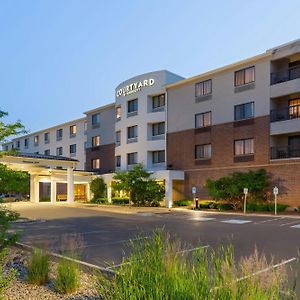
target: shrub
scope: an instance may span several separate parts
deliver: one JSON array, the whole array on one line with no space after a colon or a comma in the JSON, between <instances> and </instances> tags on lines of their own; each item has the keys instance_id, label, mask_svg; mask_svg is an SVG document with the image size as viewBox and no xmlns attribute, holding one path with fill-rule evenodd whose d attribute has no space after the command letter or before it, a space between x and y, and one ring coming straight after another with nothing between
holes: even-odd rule
<instances>
[{"instance_id":1,"label":"shrub","mask_svg":"<svg viewBox=\"0 0 300 300\"><path fill-rule=\"evenodd\" d=\"M129 204L129 198L122 198L114 197L116 198L112 198L112 204L117 205L122 205Z\"/></svg>"},{"instance_id":2,"label":"shrub","mask_svg":"<svg viewBox=\"0 0 300 300\"><path fill-rule=\"evenodd\" d=\"M101 177L97 177L92 180L90 184L90 189L93 194L93 198L98 199L107 197L106 196L106 185L103 178Z\"/></svg>"},{"instance_id":3,"label":"shrub","mask_svg":"<svg viewBox=\"0 0 300 300\"><path fill-rule=\"evenodd\" d=\"M288 206L288 205L278 203L277 206L277 212L284 212ZM274 211L275 209L275 204L269 204L269 211Z\"/></svg>"},{"instance_id":4,"label":"shrub","mask_svg":"<svg viewBox=\"0 0 300 300\"><path fill-rule=\"evenodd\" d=\"M109 203L107 198L93 198L90 202L90 203L97 204L107 204Z\"/></svg>"},{"instance_id":5,"label":"shrub","mask_svg":"<svg viewBox=\"0 0 300 300\"><path fill-rule=\"evenodd\" d=\"M193 200L176 200L178 201L174 201L174 203L173 203L175 207L187 206L191 206L193 204Z\"/></svg>"},{"instance_id":6,"label":"shrub","mask_svg":"<svg viewBox=\"0 0 300 300\"><path fill-rule=\"evenodd\" d=\"M46 197L42 197L38 200L41 202L50 202L50 197L44 196Z\"/></svg>"},{"instance_id":7,"label":"shrub","mask_svg":"<svg viewBox=\"0 0 300 300\"><path fill-rule=\"evenodd\" d=\"M54 284L56 291L62 294L68 294L74 292L75 292L79 285L79 267L77 263L67 259L61 259L58 265L57 273Z\"/></svg>"},{"instance_id":8,"label":"shrub","mask_svg":"<svg viewBox=\"0 0 300 300\"><path fill-rule=\"evenodd\" d=\"M28 267L27 279L30 283L40 285L44 284L48 281L49 269L49 258L47 253L43 250L39 249L35 249L30 260Z\"/></svg>"},{"instance_id":9,"label":"shrub","mask_svg":"<svg viewBox=\"0 0 300 300\"><path fill-rule=\"evenodd\" d=\"M236 261L232 247L218 247L211 249L200 247L188 255L183 255L181 242L172 238L163 231L157 230L146 240L137 240L130 243L131 248L130 255L119 268L115 269L115 277L111 280L103 274L99 275L97 286L101 299L112 299L116 300L127 299L206 299L210 300L223 299L231 299L235 300L242 299L281 299L280 292L289 292L286 285L287 279L286 272L283 266L277 269L272 268L266 273L261 273L255 277L251 275L256 272L270 267L265 257L259 255L256 250L252 256ZM236 280L242 276L247 279L241 280Z\"/></svg>"},{"instance_id":10,"label":"shrub","mask_svg":"<svg viewBox=\"0 0 300 300\"><path fill-rule=\"evenodd\" d=\"M261 203L256 203L250 202L248 203L247 204L247 211L267 212L274 212L274 208L275 204ZM288 206L288 205L278 203L277 206L277 212L281 212L285 211Z\"/></svg>"}]
</instances>

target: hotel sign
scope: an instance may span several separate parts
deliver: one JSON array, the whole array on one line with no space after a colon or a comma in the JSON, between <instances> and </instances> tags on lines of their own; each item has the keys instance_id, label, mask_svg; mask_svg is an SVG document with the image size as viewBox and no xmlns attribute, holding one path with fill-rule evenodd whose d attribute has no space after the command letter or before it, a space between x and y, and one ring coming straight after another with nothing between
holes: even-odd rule
<instances>
[{"instance_id":1,"label":"hotel sign","mask_svg":"<svg viewBox=\"0 0 300 300\"><path fill-rule=\"evenodd\" d=\"M140 91L143 90L141 89L148 86L152 86L155 84L155 80L152 78L148 79L146 79L142 81L132 83L121 88L117 90L116 95L117 97L130 95Z\"/></svg>"}]
</instances>

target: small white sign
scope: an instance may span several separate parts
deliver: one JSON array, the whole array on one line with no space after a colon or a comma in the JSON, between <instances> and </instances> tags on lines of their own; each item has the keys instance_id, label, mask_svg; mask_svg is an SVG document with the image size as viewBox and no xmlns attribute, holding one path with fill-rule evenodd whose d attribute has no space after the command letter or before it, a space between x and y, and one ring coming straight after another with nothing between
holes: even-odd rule
<instances>
[{"instance_id":1,"label":"small white sign","mask_svg":"<svg viewBox=\"0 0 300 300\"><path fill-rule=\"evenodd\" d=\"M243 191L243 192L246 196L248 193L248 188L244 188Z\"/></svg>"},{"instance_id":2,"label":"small white sign","mask_svg":"<svg viewBox=\"0 0 300 300\"><path fill-rule=\"evenodd\" d=\"M192 187L192 194L196 194L197 190L196 187Z\"/></svg>"},{"instance_id":3,"label":"small white sign","mask_svg":"<svg viewBox=\"0 0 300 300\"><path fill-rule=\"evenodd\" d=\"M274 195L278 195L278 190L279 192L278 187L275 186L273 189L273 193Z\"/></svg>"}]
</instances>

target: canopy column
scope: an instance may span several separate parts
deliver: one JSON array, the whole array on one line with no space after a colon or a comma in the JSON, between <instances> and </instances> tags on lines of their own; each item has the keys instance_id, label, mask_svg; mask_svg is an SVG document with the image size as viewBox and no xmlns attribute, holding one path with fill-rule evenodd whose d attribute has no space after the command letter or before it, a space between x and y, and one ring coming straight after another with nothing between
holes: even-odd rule
<instances>
[{"instance_id":1,"label":"canopy column","mask_svg":"<svg viewBox=\"0 0 300 300\"><path fill-rule=\"evenodd\" d=\"M68 167L67 170L67 201L69 204L73 204L74 202L74 176L73 169L72 167Z\"/></svg>"},{"instance_id":2,"label":"canopy column","mask_svg":"<svg viewBox=\"0 0 300 300\"><path fill-rule=\"evenodd\" d=\"M172 178L168 178L166 179L165 180L165 197L166 207L168 208L172 208L173 200L173 182Z\"/></svg>"},{"instance_id":3,"label":"canopy column","mask_svg":"<svg viewBox=\"0 0 300 300\"><path fill-rule=\"evenodd\" d=\"M51 198L51 203L54 204L56 203L57 191L57 185L55 179L51 177L51 186L50 190L51 194L50 200Z\"/></svg>"},{"instance_id":4,"label":"canopy column","mask_svg":"<svg viewBox=\"0 0 300 300\"><path fill-rule=\"evenodd\" d=\"M30 201L33 203L39 203L39 176L35 174L30 174Z\"/></svg>"}]
</instances>

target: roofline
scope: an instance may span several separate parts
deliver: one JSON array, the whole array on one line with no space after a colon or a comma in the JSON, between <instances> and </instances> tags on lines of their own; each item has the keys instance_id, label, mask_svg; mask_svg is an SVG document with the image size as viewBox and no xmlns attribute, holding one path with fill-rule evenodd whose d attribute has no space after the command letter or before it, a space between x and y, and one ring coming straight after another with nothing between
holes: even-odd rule
<instances>
[{"instance_id":1,"label":"roofline","mask_svg":"<svg viewBox=\"0 0 300 300\"><path fill-rule=\"evenodd\" d=\"M53 129L68 125L69 124L70 124L81 121L85 121L86 119L86 117L84 117L76 119L63 123L47 128L42 129L34 132L23 135L19 137L14 138L7 142L1 144L4 145L5 145L13 142L22 138L24 138L41 133L47 131L53 130Z\"/></svg>"},{"instance_id":2,"label":"roofline","mask_svg":"<svg viewBox=\"0 0 300 300\"><path fill-rule=\"evenodd\" d=\"M254 63L252 62L258 61L264 58L268 57L272 55L272 53L267 52L260 54L231 64L215 69L214 69L198 75L194 76L166 85L165 88L167 89L179 86L188 83L199 80L205 77L211 76L215 74L223 72L227 70L235 68L245 64Z\"/></svg>"},{"instance_id":3,"label":"roofline","mask_svg":"<svg viewBox=\"0 0 300 300\"><path fill-rule=\"evenodd\" d=\"M83 113L86 114L90 114L97 111L101 110L105 110L111 107L115 107L115 103L113 102L110 103L106 105L102 106L89 110Z\"/></svg>"},{"instance_id":4,"label":"roofline","mask_svg":"<svg viewBox=\"0 0 300 300\"><path fill-rule=\"evenodd\" d=\"M295 39L295 40L282 44L278 46L274 47L271 48L266 51L267 53L269 52L274 53L272 52L280 49L285 48L294 44L300 43L300 39Z\"/></svg>"}]
</instances>

